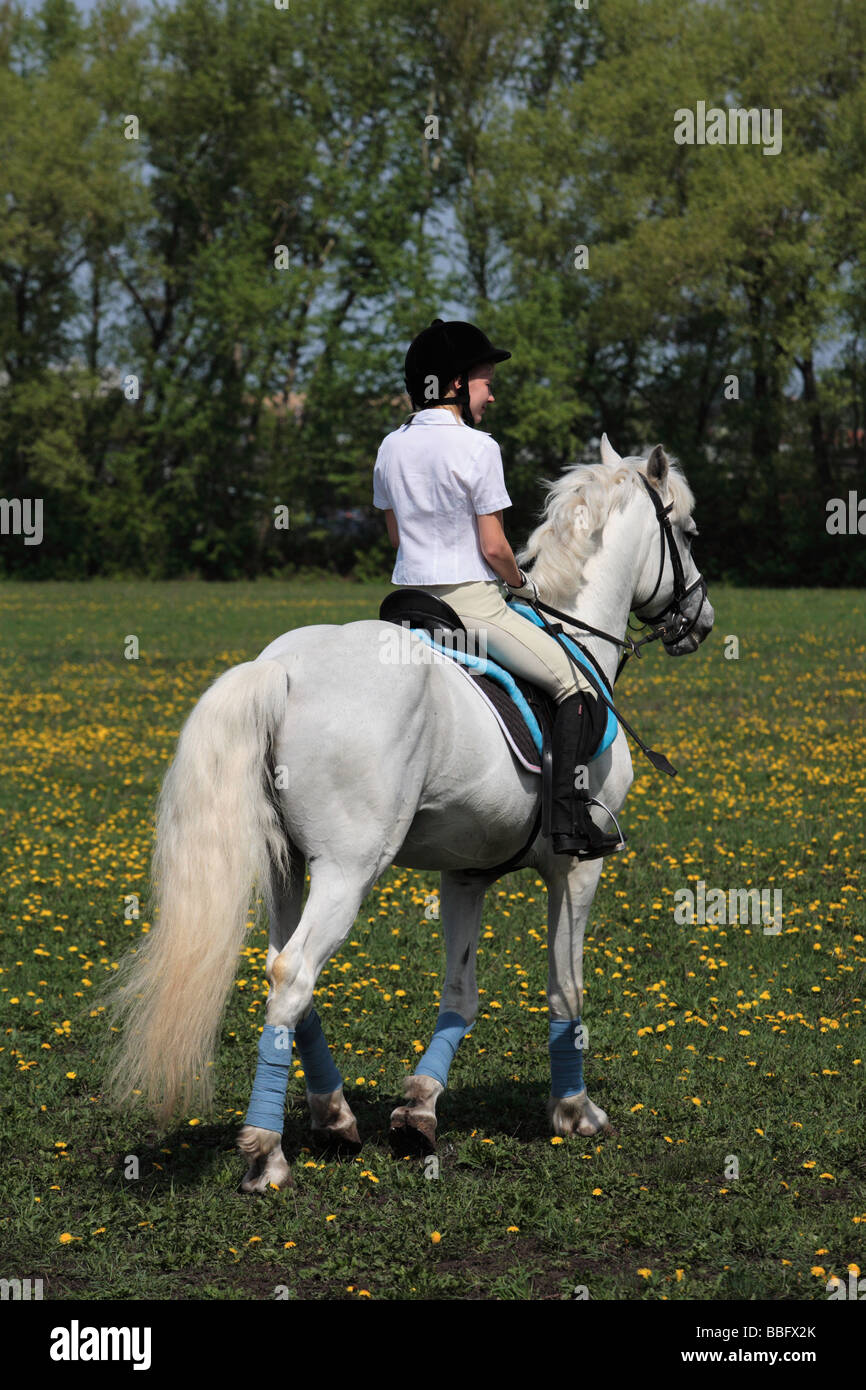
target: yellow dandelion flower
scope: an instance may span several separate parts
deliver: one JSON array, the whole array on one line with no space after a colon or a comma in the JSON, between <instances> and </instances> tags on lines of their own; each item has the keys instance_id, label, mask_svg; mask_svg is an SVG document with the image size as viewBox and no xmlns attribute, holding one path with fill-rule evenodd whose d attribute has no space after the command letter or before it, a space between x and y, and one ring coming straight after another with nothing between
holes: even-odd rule
<instances>
[{"instance_id":1,"label":"yellow dandelion flower","mask_svg":"<svg viewBox=\"0 0 866 1390\"><path fill-rule=\"evenodd\" d=\"M562 1144L564 1141L562 1137L558 1136L555 1136L550 1139L551 1144L556 1145Z\"/></svg>"},{"instance_id":2,"label":"yellow dandelion flower","mask_svg":"<svg viewBox=\"0 0 866 1390\"><path fill-rule=\"evenodd\" d=\"M438 1231L433 1231L431 1234L431 1242L434 1244L439 1244L441 1241L441 1233Z\"/></svg>"},{"instance_id":3,"label":"yellow dandelion flower","mask_svg":"<svg viewBox=\"0 0 866 1390\"><path fill-rule=\"evenodd\" d=\"M637 1274L642 1277L647 1278L652 1277L652 1270L648 1268L637 1268Z\"/></svg>"}]
</instances>

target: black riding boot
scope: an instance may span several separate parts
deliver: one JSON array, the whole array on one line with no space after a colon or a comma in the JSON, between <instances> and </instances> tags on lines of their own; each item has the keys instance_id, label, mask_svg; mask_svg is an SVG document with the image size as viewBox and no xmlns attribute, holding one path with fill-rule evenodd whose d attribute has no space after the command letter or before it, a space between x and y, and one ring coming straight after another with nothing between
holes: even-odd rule
<instances>
[{"instance_id":1,"label":"black riding boot","mask_svg":"<svg viewBox=\"0 0 866 1390\"><path fill-rule=\"evenodd\" d=\"M602 804L591 798L586 788L575 788L575 769L586 764L587 759L597 745L603 733L606 707L595 696L579 692L563 700L557 707L552 738L552 785L551 836L554 853L568 854L582 860L595 859L624 848L625 842L618 833L614 835L601 831L590 817L589 805Z\"/></svg>"}]
</instances>

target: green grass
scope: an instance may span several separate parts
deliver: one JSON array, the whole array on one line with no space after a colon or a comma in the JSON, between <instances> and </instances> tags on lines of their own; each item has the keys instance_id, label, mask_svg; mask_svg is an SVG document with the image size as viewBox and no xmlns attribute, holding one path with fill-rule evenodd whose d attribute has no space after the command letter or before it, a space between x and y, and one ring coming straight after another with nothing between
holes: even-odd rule
<instances>
[{"instance_id":1,"label":"green grass","mask_svg":"<svg viewBox=\"0 0 866 1390\"><path fill-rule=\"evenodd\" d=\"M293 584L4 584L0 590L4 734L0 756L0 975L3 1132L0 1277L43 1278L46 1299L270 1299L283 1286L291 1298L562 1299L584 1284L592 1299L826 1299L826 1280L860 1259L866 1213L863 1149L864 844L864 597L858 593L715 590L716 629L697 655L674 662L655 649L627 668L617 695L646 742L670 755L681 776L663 779L633 750L637 776L623 815L631 851L605 870L592 912L586 954L589 1095L609 1113L613 1134L552 1144L543 1112L548 1089L545 888L530 870L507 876L488 893L479 966L482 1008L440 1104L439 1177L387 1150L388 1114L434 1025L443 960L440 922L424 913L437 876L390 868L367 898L350 939L321 977L316 1000L366 1144L358 1161L340 1162L310 1153L301 1079L293 1077L284 1143L297 1186L257 1200L237 1191L244 1166L233 1149L254 1074L256 1034L264 1020L266 932L253 926L225 1017L213 1116L190 1116L168 1134L104 1106L100 1089L112 1035L96 994L148 921L123 919L126 894L146 895L154 799L183 719L211 679L292 626L373 617L387 585L305 581ZM676 925L673 893L702 877L709 887L783 889L782 935L741 924ZM140 641L139 660L123 659L130 633ZM739 659L724 658L728 636L739 637ZM724 1176L733 1155L740 1177Z\"/></svg>"}]
</instances>

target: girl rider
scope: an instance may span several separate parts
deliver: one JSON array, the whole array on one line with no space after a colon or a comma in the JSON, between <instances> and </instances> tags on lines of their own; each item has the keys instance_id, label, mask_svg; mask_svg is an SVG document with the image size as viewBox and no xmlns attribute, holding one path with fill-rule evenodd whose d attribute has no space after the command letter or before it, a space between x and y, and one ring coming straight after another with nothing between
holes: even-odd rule
<instances>
[{"instance_id":1,"label":"girl rider","mask_svg":"<svg viewBox=\"0 0 866 1390\"><path fill-rule=\"evenodd\" d=\"M398 550L391 583L422 589L444 600L458 614L468 632L486 634L486 651L494 661L552 693L557 707L552 740L553 772L551 835L554 852L592 860L621 848L620 836L603 833L589 815L589 791L574 786L574 774L598 745L606 724L606 710L578 667L578 674L555 639L507 607L498 580L517 598L538 598L535 582L519 569L502 527L502 510L512 505L506 490L500 448L488 433L475 431L492 397L493 366L511 357L510 352L495 347L481 330L468 322L436 320L413 339L405 359L405 383L415 411L404 425L384 437L374 469L374 506L385 511L389 538Z\"/></svg>"}]
</instances>

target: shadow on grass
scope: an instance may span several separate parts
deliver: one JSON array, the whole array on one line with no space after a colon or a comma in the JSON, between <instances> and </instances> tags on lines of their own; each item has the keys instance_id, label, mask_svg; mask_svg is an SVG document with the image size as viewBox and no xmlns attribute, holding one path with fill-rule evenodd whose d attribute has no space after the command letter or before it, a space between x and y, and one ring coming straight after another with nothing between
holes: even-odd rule
<instances>
[{"instance_id":1,"label":"shadow on grass","mask_svg":"<svg viewBox=\"0 0 866 1390\"><path fill-rule=\"evenodd\" d=\"M243 1161L235 1145L243 1122L175 1126L161 1135L149 1125L142 1139L125 1147L114 1146L104 1155L113 1165L107 1180L121 1187L135 1180L142 1195L172 1187L190 1187L212 1179L233 1158L237 1160L239 1183ZM536 1084L514 1083L504 1086L465 1087L447 1091L439 1104L439 1133L443 1144L466 1141L476 1130L478 1138L515 1139L528 1143L551 1137L545 1113L546 1089ZM397 1094L373 1097L355 1089L346 1095L357 1120L363 1148L390 1153L389 1136L391 1112L403 1099ZM305 1152L314 1152L305 1099L293 1096L287 1113L283 1135L283 1150L290 1165ZM333 1162L352 1162L355 1155L326 1152Z\"/></svg>"}]
</instances>

